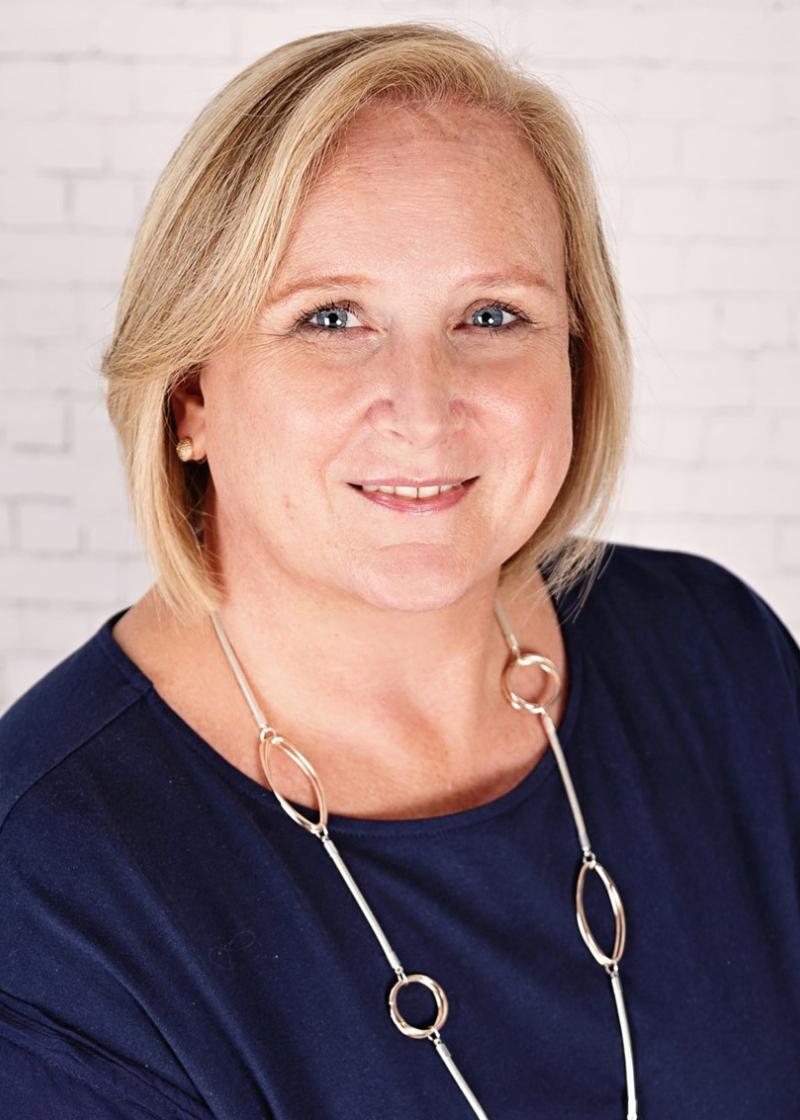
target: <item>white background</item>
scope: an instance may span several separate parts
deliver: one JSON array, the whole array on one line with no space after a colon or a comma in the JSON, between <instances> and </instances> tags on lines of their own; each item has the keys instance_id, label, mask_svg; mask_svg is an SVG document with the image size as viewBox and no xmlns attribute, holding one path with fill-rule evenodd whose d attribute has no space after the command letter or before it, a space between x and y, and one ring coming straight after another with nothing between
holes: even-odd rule
<instances>
[{"instance_id":1,"label":"white background","mask_svg":"<svg viewBox=\"0 0 800 1120\"><path fill-rule=\"evenodd\" d=\"M439 21L495 44L565 96L582 123L594 161L612 258L618 269L635 352L636 390L634 439L621 500L605 535L612 540L692 551L714 558L750 582L800 637L800 372L798 368L800 213L800 8L796 2L680 0L535 3L302 3L86 0L17 3L0 3L0 299L0 710L88 637L109 614L139 597L153 580L130 519L116 439L105 411L98 356L108 339L134 230L156 177L191 121L214 92L243 66L284 41L334 27L417 19Z\"/></svg>"}]
</instances>

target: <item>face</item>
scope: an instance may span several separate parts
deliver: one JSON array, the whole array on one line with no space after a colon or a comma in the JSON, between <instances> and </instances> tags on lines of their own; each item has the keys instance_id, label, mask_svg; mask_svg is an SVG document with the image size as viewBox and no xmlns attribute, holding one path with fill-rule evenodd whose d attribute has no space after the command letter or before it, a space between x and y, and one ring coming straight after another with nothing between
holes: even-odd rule
<instances>
[{"instance_id":1,"label":"face","mask_svg":"<svg viewBox=\"0 0 800 1120\"><path fill-rule=\"evenodd\" d=\"M206 506L216 522L211 537L226 579L249 581L254 589L265 575L296 581L315 594L358 599L383 607L418 611L446 606L497 575L501 564L531 536L550 509L567 473L572 448L571 387L562 231L556 199L538 163L508 122L479 110L452 107L421 110L375 106L362 111L304 203L251 335L205 364L194 394L178 395L174 402L179 435L192 435L197 458L206 453L213 481ZM418 480L477 478L450 507L399 509L373 501L351 484L396 477ZM325 282L318 274L350 277Z\"/></svg>"}]
</instances>

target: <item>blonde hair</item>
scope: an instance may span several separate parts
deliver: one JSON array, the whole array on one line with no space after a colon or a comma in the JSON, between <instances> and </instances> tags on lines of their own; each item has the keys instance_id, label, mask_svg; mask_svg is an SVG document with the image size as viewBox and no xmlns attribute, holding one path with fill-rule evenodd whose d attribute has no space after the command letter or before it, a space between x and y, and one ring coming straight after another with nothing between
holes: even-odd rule
<instances>
[{"instance_id":1,"label":"blonde hair","mask_svg":"<svg viewBox=\"0 0 800 1120\"><path fill-rule=\"evenodd\" d=\"M156 575L160 596L181 621L189 622L221 604L224 588L203 546L203 501L210 476L207 462L180 462L170 400L173 390L215 351L243 337L254 321L302 200L349 119L367 103L379 101L465 104L502 114L519 128L552 184L562 215L570 328L569 343L573 398L573 455L556 500L531 538L501 565L501 586L513 575L534 584L535 568L547 568L546 587L556 597L588 575L579 610L596 575L607 544L597 536L620 483L630 423L631 357L618 289L602 230L591 166L578 125L558 96L537 79L517 69L494 48L434 23L405 22L324 32L294 40L268 53L237 74L201 111L159 177L138 230L120 296L112 338L101 359L109 414L120 441L134 518Z\"/></svg>"}]
</instances>

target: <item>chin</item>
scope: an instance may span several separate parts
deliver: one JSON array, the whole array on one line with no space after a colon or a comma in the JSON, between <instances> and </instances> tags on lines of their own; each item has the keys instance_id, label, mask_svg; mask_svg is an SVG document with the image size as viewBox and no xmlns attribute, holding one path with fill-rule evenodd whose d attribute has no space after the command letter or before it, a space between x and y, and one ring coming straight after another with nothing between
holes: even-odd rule
<instances>
[{"instance_id":1,"label":"chin","mask_svg":"<svg viewBox=\"0 0 800 1120\"><path fill-rule=\"evenodd\" d=\"M386 609L414 612L443 609L457 601L477 582L485 578L485 571L474 568L468 571L457 563L450 552L444 560L435 561L429 554L426 559L404 560L396 554L393 563L389 563L387 558L379 565L364 564L358 572L358 578L353 590L359 597L374 606Z\"/></svg>"}]
</instances>

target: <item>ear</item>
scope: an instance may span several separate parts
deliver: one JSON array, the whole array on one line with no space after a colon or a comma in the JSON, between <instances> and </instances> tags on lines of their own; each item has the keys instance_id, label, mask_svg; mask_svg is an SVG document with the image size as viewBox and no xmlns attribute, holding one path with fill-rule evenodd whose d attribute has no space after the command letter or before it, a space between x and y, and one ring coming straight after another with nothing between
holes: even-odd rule
<instances>
[{"instance_id":1,"label":"ear","mask_svg":"<svg viewBox=\"0 0 800 1120\"><path fill-rule=\"evenodd\" d=\"M206 455L205 407L201 386L202 367L197 366L190 368L172 392L170 399L170 406L175 426L175 430L178 440L191 436L195 460L202 460Z\"/></svg>"}]
</instances>

